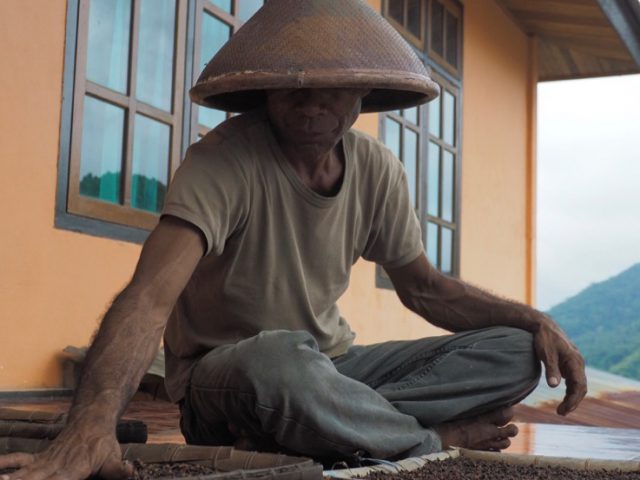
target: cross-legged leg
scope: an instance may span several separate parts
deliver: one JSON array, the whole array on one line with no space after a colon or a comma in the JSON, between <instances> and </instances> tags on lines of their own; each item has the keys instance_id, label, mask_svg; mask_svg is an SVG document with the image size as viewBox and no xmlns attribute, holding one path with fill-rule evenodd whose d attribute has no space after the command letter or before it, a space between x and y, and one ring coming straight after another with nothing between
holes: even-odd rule
<instances>
[{"instance_id":1,"label":"cross-legged leg","mask_svg":"<svg viewBox=\"0 0 640 480\"><path fill-rule=\"evenodd\" d=\"M447 440L464 442L464 446L475 448L505 448L509 443L507 437L517 434L515 426L497 428L507 424L511 417L510 409L505 409L526 397L537 385L540 375L540 364L534 352L532 334L519 329L504 327L491 328L411 341L396 341L367 346L353 346L347 354L334 360L338 371L373 388L401 412L414 416L423 426L435 428L442 436L446 433Z\"/></svg>"},{"instance_id":2,"label":"cross-legged leg","mask_svg":"<svg viewBox=\"0 0 640 480\"><path fill-rule=\"evenodd\" d=\"M399 455L419 455L439 450L442 446L440 436L433 428L453 420L472 417L519 401L536 386L539 376L539 365L533 353L531 335L521 330L504 327L412 341L388 342L376 345L352 347L348 353L332 361L320 352L313 337L305 332L270 331L232 345L217 348L202 358L194 370L185 407L185 435L190 443L215 444L232 442L233 438L225 426L230 422L254 438L265 438L293 451L313 456L348 456L363 450L374 457L389 458ZM503 420L491 419L482 421L499 423Z\"/></svg>"},{"instance_id":3,"label":"cross-legged leg","mask_svg":"<svg viewBox=\"0 0 640 480\"><path fill-rule=\"evenodd\" d=\"M335 364L339 372L363 383L374 389L400 411L415 417L426 427L453 420L471 417L519 402L535 388L540 378L540 364L534 352L532 335L524 330L506 327L490 328L410 341L393 341L367 346L353 346L348 353L336 359Z\"/></svg>"},{"instance_id":4,"label":"cross-legged leg","mask_svg":"<svg viewBox=\"0 0 640 480\"><path fill-rule=\"evenodd\" d=\"M373 389L360 382L339 373L330 359L320 352L313 337L307 332L268 331L233 345L218 347L201 359L193 371L183 421L185 435L190 443L218 444L231 436L224 426L228 422L255 438L268 438L289 450L317 457L350 456L362 450L377 458L389 458L399 453L417 448L417 453L426 453L439 450L441 446L439 436L431 429L423 427L414 416L400 412L387 400Z\"/></svg>"}]
</instances>

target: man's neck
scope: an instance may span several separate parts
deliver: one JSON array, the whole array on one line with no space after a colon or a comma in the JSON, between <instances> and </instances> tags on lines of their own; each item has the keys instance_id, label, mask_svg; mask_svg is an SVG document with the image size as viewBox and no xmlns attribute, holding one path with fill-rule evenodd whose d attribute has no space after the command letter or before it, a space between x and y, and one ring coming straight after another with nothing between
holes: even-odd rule
<instances>
[{"instance_id":1,"label":"man's neck","mask_svg":"<svg viewBox=\"0 0 640 480\"><path fill-rule=\"evenodd\" d=\"M281 143L281 149L286 159L295 171L302 183L320 195L333 196L337 194L341 187L345 168L345 160L340 140L334 147L310 145L300 145Z\"/></svg>"}]
</instances>

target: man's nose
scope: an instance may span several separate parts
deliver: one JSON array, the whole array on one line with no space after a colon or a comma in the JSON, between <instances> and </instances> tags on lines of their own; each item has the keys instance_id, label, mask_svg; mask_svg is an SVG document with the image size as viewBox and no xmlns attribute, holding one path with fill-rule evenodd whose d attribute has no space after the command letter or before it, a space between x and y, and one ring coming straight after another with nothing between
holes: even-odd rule
<instances>
[{"instance_id":1,"label":"man's nose","mask_svg":"<svg viewBox=\"0 0 640 480\"><path fill-rule=\"evenodd\" d=\"M324 95L320 92L309 89L300 99L297 106L298 110L306 116L310 116L311 117L323 114L327 112L327 100L326 95Z\"/></svg>"}]
</instances>

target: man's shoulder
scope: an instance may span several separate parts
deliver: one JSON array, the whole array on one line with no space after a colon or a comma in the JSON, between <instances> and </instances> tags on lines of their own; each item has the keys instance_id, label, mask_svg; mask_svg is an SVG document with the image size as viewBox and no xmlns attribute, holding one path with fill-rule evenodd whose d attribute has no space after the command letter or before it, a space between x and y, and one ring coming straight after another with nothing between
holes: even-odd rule
<instances>
[{"instance_id":1,"label":"man's shoulder","mask_svg":"<svg viewBox=\"0 0 640 480\"><path fill-rule=\"evenodd\" d=\"M228 164L232 168L248 168L257 151L264 151L267 147L267 143L265 131L267 127L266 116L260 112L256 111L237 115L228 119L210 131L197 142L190 146L187 155L187 159L203 168L212 169L219 169Z\"/></svg>"},{"instance_id":2,"label":"man's shoulder","mask_svg":"<svg viewBox=\"0 0 640 480\"><path fill-rule=\"evenodd\" d=\"M357 168L380 174L397 170L402 168L402 164L386 146L380 141L374 137L362 131L350 129L345 136L347 143L352 153Z\"/></svg>"},{"instance_id":3,"label":"man's shoulder","mask_svg":"<svg viewBox=\"0 0 640 480\"><path fill-rule=\"evenodd\" d=\"M226 120L211 130L196 144L203 148L218 148L222 147L231 148L246 145L249 139L251 144L260 138L254 134L258 131L263 132L267 127L267 118L263 110L257 110L233 116Z\"/></svg>"}]
</instances>

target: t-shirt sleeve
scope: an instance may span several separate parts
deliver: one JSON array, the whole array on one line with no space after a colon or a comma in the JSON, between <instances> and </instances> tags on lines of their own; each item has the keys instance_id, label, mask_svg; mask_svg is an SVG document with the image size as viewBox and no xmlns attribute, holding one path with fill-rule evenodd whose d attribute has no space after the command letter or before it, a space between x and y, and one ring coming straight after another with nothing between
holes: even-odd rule
<instances>
[{"instance_id":1,"label":"t-shirt sleeve","mask_svg":"<svg viewBox=\"0 0 640 480\"><path fill-rule=\"evenodd\" d=\"M417 258L424 250L420 225L409 196L408 184L404 169L398 160L392 158L393 166L390 170L388 178L383 181L384 187L379 189L381 197L377 203L377 214L362 257L368 260L373 261L384 267L393 268L404 266Z\"/></svg>"},{"instance_id":2,"label":"t-shirt sleeve","mask_svg":"<svg viewBox=\"0 0 640 480\"><path fill-rule=\"evenodd\" d=\"M192 145L188 150L185 159L176 172L170 184L162 215L171 215L187 221L200 229L206 238L207 246L206 254L220 255L223 251L226 241L244 221L248 212L249 198L249 191L247 178L237 159L224 148L201 143Z\"/></svg>"}]
</instances>

